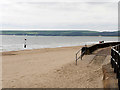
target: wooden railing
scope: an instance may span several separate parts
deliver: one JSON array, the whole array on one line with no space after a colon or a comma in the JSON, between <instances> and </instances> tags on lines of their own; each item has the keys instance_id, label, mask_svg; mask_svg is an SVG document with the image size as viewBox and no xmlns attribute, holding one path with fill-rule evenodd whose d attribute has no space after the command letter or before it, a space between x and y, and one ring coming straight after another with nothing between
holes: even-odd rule
<instances>
[{"instance_id":1,"label":"wooden railing","mask_svg":"<svg viewBox=\"0 0 120 90\"><path fill-rule=\"evenodd\" d=\"M119 45L113 46L111 49L111 63L113 70L114 68L114 73L116 73L116 76L118 80L118 86L120 90L120 43Z\"/></svg>"}]
</instances>

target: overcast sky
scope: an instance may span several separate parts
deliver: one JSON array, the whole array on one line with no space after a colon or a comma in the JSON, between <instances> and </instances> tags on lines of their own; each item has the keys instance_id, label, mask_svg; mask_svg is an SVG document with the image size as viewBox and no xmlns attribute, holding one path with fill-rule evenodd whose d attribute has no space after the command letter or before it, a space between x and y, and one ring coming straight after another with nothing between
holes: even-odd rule
<instances>
[{"instance_id":1,"label":"overcast sky","mask_svg":"<svg viewBox=\"0 0 120 90\"><path fill-rule=\"evenodd\" d=\"M2 30L5 29L12 29L16 30L17 29L21 30L37 29L35 30L42 29L54 29L52 30L61 29L68 29L72 30L73 29L90 30L105 31L105 30L109 31L118 30L118 0L0 0L0 11L1 15L0 22L0 27ZM96 2L96 1L100 1L101 2Z\"/></svg>"}]
</instances>

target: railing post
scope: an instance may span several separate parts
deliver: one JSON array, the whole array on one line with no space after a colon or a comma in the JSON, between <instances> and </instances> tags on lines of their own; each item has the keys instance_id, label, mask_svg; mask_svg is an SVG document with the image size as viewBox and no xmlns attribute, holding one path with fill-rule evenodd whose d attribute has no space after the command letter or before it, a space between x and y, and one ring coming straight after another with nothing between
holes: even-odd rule
<instances>
[{"instance_id":1,"label":"railing post","mask_svg":"<svg viewBox=\"0 0 120 90\"><path fill-rule=\"evenodd\" d=\"M120 79L118 79L118 89L120 90Z\"/></svg>"},{"instance_id":2,"label":"railing post","mask_svg":"<svg viewBox=\"0 0 120 90\"><path fill-rule=\"evenodd\" d=\"M113 55L113 51L111 47L111 65L113 69L113 57L112 59Z\"/></svg>"},{"instance_id":3,"label":"railing post","mask_svg":"<svg viewBox=\"0 0 120 90\"><path fill-rule=\"evenodd\" d=\"M111 57L111 65L113 69L113 61Z\"/></svg>"},{"instance_id":4,"label":"railing post","mask_svg":"<svg viewBox=\"0 0 120 90\"><path fill-rule=\"evenodd\" d=\"M76 66L77 64L77 53L76 55Z\"/></svg>"}]
</instances>

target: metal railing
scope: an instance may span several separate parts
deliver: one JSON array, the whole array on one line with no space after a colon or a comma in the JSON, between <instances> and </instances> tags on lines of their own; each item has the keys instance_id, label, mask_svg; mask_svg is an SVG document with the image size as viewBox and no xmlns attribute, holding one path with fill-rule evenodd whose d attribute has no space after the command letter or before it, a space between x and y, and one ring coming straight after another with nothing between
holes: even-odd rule
<instances>
[{"instance_id":1,"label":"metal railing","mask_svg":"<svg viewBox=\"0 0 120 90\"><path fill-rule=\"evenodd\" d=\"M120 43L119 45L113 46L111 49L111 63L113 70L114 68L114 73L116 73L116 76L118 80L118 86L120 89Z\"/></svg>"},{"instance_id":2,"label":"metal railing","mask_svg":"<svg viewBox=\"0 0 120 90\"><path fill-rule=\"evenodd\" d=\"M76 64L77 66L77 61L80 57L81 56L78 57L79 52L80 54L81 48L76 54Z\"/></svg>"},{"instance_id":3,"label":"metal railing","mask_svg":"<svg viewBox=\"0 0 120 90\"><path fill-rule=\"evenodd\" d=\"M78 59L80 59L80 57L82 61L82 57L85 55L86 50L82 51L82 49L80 49L76 54L76 66L77 64ZM79 57L78 55L79 53Z\"/></svg>"}]
</instances>

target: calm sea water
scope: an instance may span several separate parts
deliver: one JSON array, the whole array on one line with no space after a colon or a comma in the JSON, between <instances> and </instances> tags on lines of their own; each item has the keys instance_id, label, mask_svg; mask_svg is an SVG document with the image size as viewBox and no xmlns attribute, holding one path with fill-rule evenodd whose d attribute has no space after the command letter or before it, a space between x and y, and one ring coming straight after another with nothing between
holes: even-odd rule
<instances>
[{"instance_id":1,"label":"calm sea water","mask_svg":"<svg viewBox=\"0 0 120 90\"><path fill-rule=\"evenodd\" d=\"M99 41L104 40L106 42L114 41L118 41L118 37L100 37L96 36L92 37L88 36L19 36L5 35L1 35L0 38L1 41L0 46L0 51L9 51L24 50L23 45L24 47L24 42L25 42L24 40L26 37L27 41L27 48L25 49L32 49L47 48L63 47L69 46L73 46L86 45L84 44L88 45L92 44L99 43Z\"/></svg>"}]
</instances>

